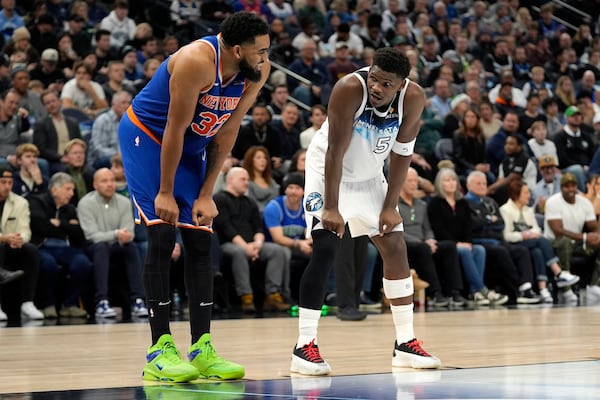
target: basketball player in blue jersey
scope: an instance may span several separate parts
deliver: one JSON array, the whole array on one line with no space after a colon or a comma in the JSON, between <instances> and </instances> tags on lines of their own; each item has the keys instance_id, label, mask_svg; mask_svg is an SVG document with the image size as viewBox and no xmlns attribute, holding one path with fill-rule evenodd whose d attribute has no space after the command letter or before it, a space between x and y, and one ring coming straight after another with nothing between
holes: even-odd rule
<instances>
[{"instance_id":1,"label":"basketball player in blue jersey","mask_svg":"<svg viewBox=\"0 0 600 400\"><path fill-rule=\"evenodd\" d=\"M220 34L199 39L183 47L163 62L152 79L135 98L119 126L119 138L125 174L138 220L147 226L148 250L144 271L144 280L152 338L143 372L143 379L176 382L185 382L201 377L217 379L238 379L246 374L242 366L219 357L211 344L210 325L213 296L213 281L210 259L212 221L218 212L212 197L213 188L221 166L233 147L243 117L254 102L270 72L268 26L263 20L250 13L240 12L223 21ZM182 359L170 335L169 320L170 313L169 272L170 258L175 243L176 227L180 227L185 255L185 279L188 293L192 344L188 351L189 364Z\"/></svg>"},{"instance_id":2,"label":"basketball player in blue jersey","mask_svg":"<svg viewBox=\"0 0 600 400\"><path fill-rule=\"evenodd\" d=\"M341 79L334 87L330 99L327 119L318 131L308 147L306 159L305 208L307 223L313 237L313 254L301 280L299 302L299 336L292 355L290 371L307 375L325 375L331 372L329 364L321 357L317 343L317 329L328 277L347 224L352 237L369 235L383 259L383 286L385 294L390 300L396 335L392 363L393 367L438 368L441 364L439 359L427 353L416 339L413 330L413 284L409 269L402 220L397 208L400 193L411 159L425 101L422 87L407 79L410 69L407 57L397 49L383 48L375 52L372 66L361 69ZM384 161L389 157L389 175L387 183L383 173Z\"/></svg>"}]
</instances>

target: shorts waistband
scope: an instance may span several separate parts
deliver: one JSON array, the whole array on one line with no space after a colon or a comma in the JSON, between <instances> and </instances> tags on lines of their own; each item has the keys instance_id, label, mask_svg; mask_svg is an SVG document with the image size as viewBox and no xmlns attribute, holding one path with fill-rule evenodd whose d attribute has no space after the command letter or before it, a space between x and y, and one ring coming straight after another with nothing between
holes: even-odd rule
<instances>
[{"instance_id":1,"label":"shorts waistband","mask_svg":"<svg viewBox=\"0 0 600 400\"><path fill-rule=\"evenodd\" d=\"M160 140L141 122L135 114L133 110L131 105L130 105L127 110L127 115L131 122L135 125L141 130L149 137L155 142L160 145L162 144Z\"/></svg>"}]
</instances>

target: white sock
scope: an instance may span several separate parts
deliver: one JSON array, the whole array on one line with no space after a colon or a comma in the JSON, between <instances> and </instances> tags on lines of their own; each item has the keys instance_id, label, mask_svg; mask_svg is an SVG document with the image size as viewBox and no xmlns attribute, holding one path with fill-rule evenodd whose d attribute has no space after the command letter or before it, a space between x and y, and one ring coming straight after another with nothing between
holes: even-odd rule
<instances>
[{"instance_id":1,"label":"white sock","mask_svg":"<svg viewBox=\"0 0 600 400\"><path fill-rule=\"evenodd\" d=\"M390 305L391 310L394 322L396 333L396 339L399 344L407 342L415 338L413 326L413 310L414 304L410 303L412 304L406 305L402 305L398 306Z\"/></svg>"},{"instance_id":2,"label":"white sock","mask_svg":"<svg viewBox=\"0 0 600 400\"><path fill-rule=\"evenodd\" d=\"M297 349L309 343L314 339L316 341L313 343L317 344L317 330L319 321L321 314L321 310L316 310L305 308L299 307L299 334L297 342Z\"/></svg>"}]
</instances>

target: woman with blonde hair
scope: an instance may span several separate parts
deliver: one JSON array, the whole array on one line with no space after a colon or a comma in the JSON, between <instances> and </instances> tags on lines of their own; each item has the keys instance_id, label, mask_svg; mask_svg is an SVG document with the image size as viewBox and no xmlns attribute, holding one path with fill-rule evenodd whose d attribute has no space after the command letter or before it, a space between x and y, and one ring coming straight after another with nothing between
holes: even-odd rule
<instances>
[{"instance_id":1,"label":"woman with blonde hair","mask_svg":"<svg viewBox=\"0 0 600 400\"><path fill-rule=\"evenodd\" d=\"M555 94L557 101L559 112L563 113L569 106L576 105L576 99L574 87L573 82L570 77L566 75L562 75L558 80L556 85Z\"/></svg>"},{"instance_id":2,"label":"woman with blonde hair","mask_svg":"<svg viewBox=\"0 0 600 400\"><path fill-rule=\"evenodd\" d=\"M428 215L435 237L438 241L447 240L455 242L463 270L467 279L472 297L476 304L481 306L489 305L491 301L497 301L501 296L485 287L484 280L486 252L483 246L472 243L472 228L470 212L470 207L460 191L460 187L458 177L453 169L447 168L441 168L435 179L435 188L436 196L432 198L427 208Z\"/></svg>"},{"instance_id":3,"label":"woman with blonde hair","mask_svg":"<svg viewBox=\"0 0 600 400\"><path fill-rule=\"evenodd\" d=\"M267 203L271 200L279 196L279 186L272 177L272 171L270 163L270 156L266 147L262 146L251 146L245 153L242 163L242 167L248 171L249 177L248 196L256 201L260 212L262 213Z\"/></svg>"},{"instance_id":4,"label":"woman with blonde hair","mask_svg":"<svg viewBox=\"0 0 600 400\"><path fill-rule=\"evenodd\" d=\"M500 211L505 224L503 234L505 241L509 243L519 243L529 249L535 270L540 295L544 303L552 303L553 299L547 287L547 267L551 270L555 277L556 283L559 288L570 286L578 282L580 277L563 270L558 263L559 259L555 254L550 241L544 237L535 217L534 210L528 206L530 198L530 192L526 183L521 180L510 182L508 190L509 201L500 207Z\"/></svg>"}]
</instances>

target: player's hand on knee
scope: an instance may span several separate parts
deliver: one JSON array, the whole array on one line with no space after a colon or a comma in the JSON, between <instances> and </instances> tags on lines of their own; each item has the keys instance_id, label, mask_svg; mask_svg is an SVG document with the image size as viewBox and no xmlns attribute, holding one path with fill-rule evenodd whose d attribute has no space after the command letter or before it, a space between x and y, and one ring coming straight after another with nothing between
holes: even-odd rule
<instances>
[{"instance_id":1,"label":"player's hand on knee","mask_svg":"<svg viewBox=\"0 0 600 400\"><path fill-rule=\"evenodd\" d=\"M156 197L154 202L156 215L161 219L165 221L173 224L177 223L179 215L179 208L172 194L163 193L159 193Z\"/></svg>"},{"instance_id":2,"label":"player's hand on knee","mask_svg":"<svg viewBox=\"0 0 600 400\"><path fill-rule=\"evenodd\" d=\"M203 197L195 200L192 207L192 219L193 223L197 226L203 225L204 226L208 226L212 225L213 220L218 214L218 210L216 205L212 198L213 197Z\"/></svg>"},{"instance_id":3,"label":"player's hand on knee","mask_svg":"<svg viewBox=\"0 0 600 400\"><path fill-rule=\"evenodd\" d=\"M379 224L379 228L380 236L385 235L383 234L391 233L396 226L402 223L402 218L399 213L397 209L393 208L386 208L381 211Z\"/></svg>"},{"instance_id":4,"label":"player's hand on knee","mask_svg":"<svg viewBox=\"0 0 600 400\"><path fill-rule=\"evenodd\" d=\"M336 234L340 238L342 238L344 233L345 227L345 223L338 209L332 210L324 209L322 216L322 222L324 229L331 231Z\"/></svg>"}]
</instances>

